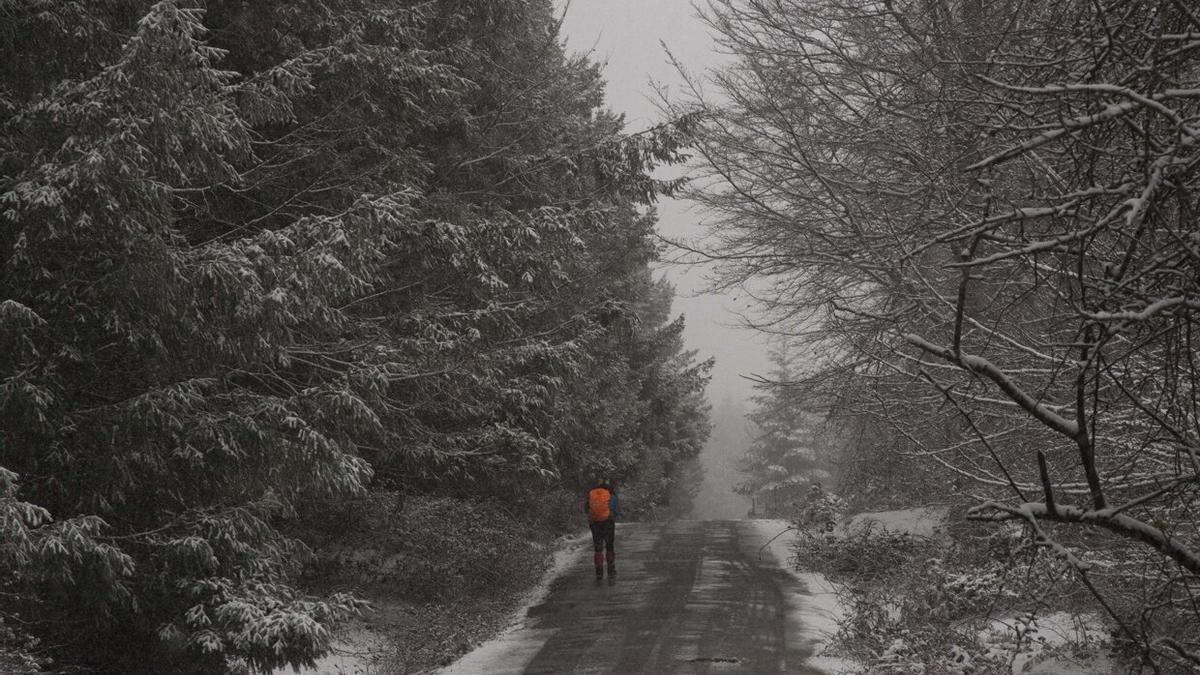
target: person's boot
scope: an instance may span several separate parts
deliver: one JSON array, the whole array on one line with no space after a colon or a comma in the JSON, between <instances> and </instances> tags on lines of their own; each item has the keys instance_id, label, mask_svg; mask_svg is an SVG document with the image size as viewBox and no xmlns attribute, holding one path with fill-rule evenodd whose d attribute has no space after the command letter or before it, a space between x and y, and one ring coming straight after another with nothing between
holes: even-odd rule
<instances>
[{"instance_id":1,"label":"person's boot","mask_svg":"<svg viewBox=\"0 0 1200 675\"><path fill-rule=\"evenodd\" d=\"M615 561L615 554L612 550L608 550L606 556L607 568L607 572L610 577L614 576L616 574Z\"/></svg>"},{"instance_id":2,"label":"person's boot","mask_svg":"<svg viewBox=\"0 0 1200 675\"><path fill-rule=\"evenodd\" d=\"M600 551L596 551L594 555L595 571L597 579L602 579L604 575L604 554Z\"/></svg>"}]
</instances>

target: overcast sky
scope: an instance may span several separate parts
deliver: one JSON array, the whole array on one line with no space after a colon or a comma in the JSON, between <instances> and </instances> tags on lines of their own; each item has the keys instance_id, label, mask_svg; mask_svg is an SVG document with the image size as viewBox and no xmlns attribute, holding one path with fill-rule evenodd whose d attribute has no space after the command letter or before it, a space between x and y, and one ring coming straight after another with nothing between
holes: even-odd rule
<instances>
[{"instance_id":1,"label":"overcast sky","mask_svg":"<svg viewBox=\"0 0 1200 675\"><path fill-rule=\"evenodd\" d=\"M650 84L651 80L667 87L668 95L679 88L679 79L662 48L661 42L694 74L719 63L720 56L714 51L712 40L689 0L572 0L566 13L562 31L570 51L590 53L593 59L605 65L609 108L625 113L629 131L641 130L661 121ZM678 289L674 310L686 314L687 328L685 338L689 347L718 358L708 396L716 403L728 396L742 401L749 396L752 387L739 375L766 371L765 347L759 335L732 327L739 323L735 311L746 306L732 295L705 295L705 269L697 267L665 266L664 271ZM703 234L703 215L683 202L667 199L659 204L659 230L670 239L693 239ZM562 0L556 0L560 13L567 4Z\"/></svg>"}]
</instances>

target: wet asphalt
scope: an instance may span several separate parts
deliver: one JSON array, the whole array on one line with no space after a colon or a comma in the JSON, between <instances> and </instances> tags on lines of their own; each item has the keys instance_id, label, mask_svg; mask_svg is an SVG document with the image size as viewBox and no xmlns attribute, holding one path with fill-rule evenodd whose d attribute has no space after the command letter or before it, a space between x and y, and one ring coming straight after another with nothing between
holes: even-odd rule
<instances>
[{"instance_id":1,"label":"wet asphalt","mask_svg":"<svg viewBox=\"0 0 1200 675\"><path fill-rule=\"evenodd\" d=\"M785 673L821 674L803 665L809 654L793 613L794 603L803 601L804 589L764 553L760 560L761 535L751 524L741 521L675 521L663 523L622 523L617 526L617 575L599 582L595 579L590 541L582 542L576 561L553 581L544 602L531 608L523 626L505 636L484 667L488 673Z\"/></svg>"}]
</instances>

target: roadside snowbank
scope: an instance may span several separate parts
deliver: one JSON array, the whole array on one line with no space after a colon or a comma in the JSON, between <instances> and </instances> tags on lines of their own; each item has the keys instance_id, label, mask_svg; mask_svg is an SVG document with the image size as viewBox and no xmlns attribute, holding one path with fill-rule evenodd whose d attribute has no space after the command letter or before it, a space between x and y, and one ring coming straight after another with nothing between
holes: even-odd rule
<instances>
[{"instance_id":1,"label":"roadside snowbank","mask_svg":"<svg viewBox=\"0 0 1200 675\"><path fill-rule=\"evenodd\" d=\"M798 571L789 561L792 557L792 545L795 541L795 531L787 531L790 525L786 520L764 519L750 521L763 543L762 556L769 556L785 571L799 582L808 593L792 601L792 624L804 627L802 638L813 655L807 662L810 667L832 675L849 670L853 664L847 660L822 654L838 628L838 623L846 614L845 608L841 605L834 585L820 573Z\"/></svg>"}]
</instances>

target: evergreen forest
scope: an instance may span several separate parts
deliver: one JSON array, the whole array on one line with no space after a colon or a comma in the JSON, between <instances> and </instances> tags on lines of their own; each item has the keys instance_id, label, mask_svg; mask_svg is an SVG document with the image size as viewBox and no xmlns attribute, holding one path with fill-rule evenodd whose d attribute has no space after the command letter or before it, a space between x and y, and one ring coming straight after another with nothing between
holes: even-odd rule
<instances>
[{"instance_id":1,"label":"evergreen forest","mask_svg":"<svg viewBox=\"0 0 1200 675\"><path fill-rule=\"evenodd\" d=\"M392 582L414 598L445 597L444 582L471 552L481 574L494 574L506 545L533 532L557 534L581 517L577 494L599 475L618 482L627 517L649 519L683 509L709 427L704 391L711 363L684 349L671 286L656 275L655 198L679 187L651 176L655 166L679 161L694 115L632 135L606 106L598 65L564 50L551 0L0 0L0 586L0 670L7 672L258 672L308 664L328 651L336 627L366 607L363 598L334 584L310 583L323 548L353 523L374 523L381 539L420 520L432 538L406 542L409 565Z\"/></svg>"}]
</instances>

